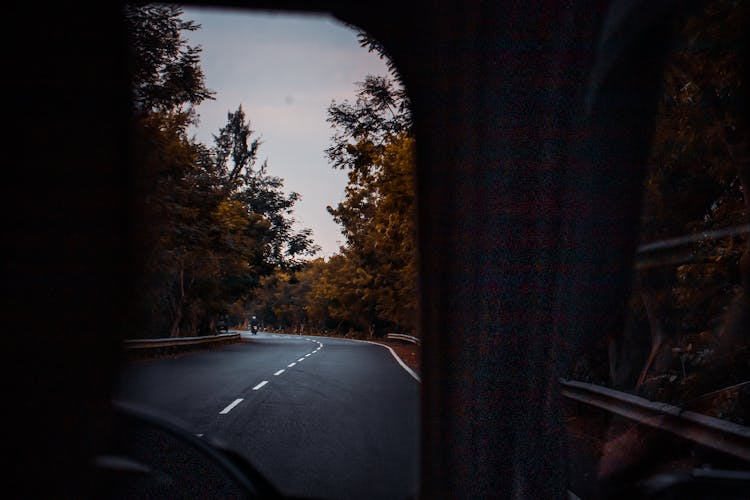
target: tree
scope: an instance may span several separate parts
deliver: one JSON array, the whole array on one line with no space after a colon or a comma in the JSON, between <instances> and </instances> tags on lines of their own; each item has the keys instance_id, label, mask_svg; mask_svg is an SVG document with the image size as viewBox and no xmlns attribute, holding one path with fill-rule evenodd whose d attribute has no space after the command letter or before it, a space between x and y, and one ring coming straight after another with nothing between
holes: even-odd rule
<instances>
[{"instance_id":1,"label":"tree","mask_svg":"<svg viewBox=\"0 0 750 500\"><path fill-rule=\"evenodd\" d=\"M134 81L133 85L134 137L134 160L139 168L142 206L140 246L143 264L141 303L146 321L133 335L149 337L195 335L213 332L216 318L232 310L236 315L265 277L277 267L292 268L299 265L299 256L315 254L310 229L293 230L292 208L300 195L283 193L283 179L268 175L266 164L255 166L260 141L252 137L253 133L241 107L229 114L227 123L215 137L215 146L210 148L187 137L187 125L196 122L195 106L214 94L205 87L199 59L200 48L188 46L182 34L199 28L194 22L181 20L182 9L170 5L126 6L125 15L133 46Z\"/></svg>"},{"instance_id":2,"label":"tree","mask_svg":"<svg viewBox=\"0 0 750 500\"><path fill-rule=\"evenodd\" d=\"M406 133L396 138L386 147L380 160L382 172L374 186L378 199L369 229L367 245L371 248L370 252L375 256L378 271L374 281L374 291L377 314L395 324L412 331L416 328L416 244L414 150L414 139Z\"/></svg>"},{"instance_id":3,"label":"tree","mask_svg":"<svg viewBox=\"0 0 750 500\"><path fill-rule=\"evenodd\" d=\"M326 153L332 166L349 172L344 201L327 209L342 229L346 242L339 253L326 260L299 262L296 268L277 269L274 274L263 279L263 287L255 297L254 306L268 323L286 327L373 334L374 330L399 329L413 332L416 327L416 286L414 144L410 104L399 76L382 46L365 32L359 32L360 45L377 53L388 62L390 76L368 75L358 86L355 102L330 103L327 120L335 130ZM298 243L304 247L304 237Z\"/></svg>"},{"instance_id":4,"label":"tree","mask_svg":"<svg viewBox=\"0 0 750 500\"><path fill-rule=\"evenodd\" d=\"M262 279L262 288L254 298L253 307L267 324L294 330L336 331L342 334L352 331L369 335L371 327L415 331L416 312L415 226L414 213L414 139L404 133L382 148L382 157L372 159L379 172L363 189L372 200L366 217L358 221L356 227L347 221L354 219L345 207L339 206L340 220L346 220L349 234L347 247L327 260L319 259L308 262L294 272L278 270L272 275Z\"/></svg>"},{"instance_id":5,"label":"tree","mask_svg":"<svg viewBox=\"0 0 750 500\"><path fill-rule=\"evenodd\" d=\"M345 101L341 103L332 102L328 109L328 121L335 130L332 140L332 146L325 150L334 168L354 171L374 167L372 155L378 153L392 137L411 130L412 122L408 99L405 90L388 77L368 75L363 82L357 82L359 88L356 101L352 103Z\"/></svg>"},{"instance_id":6,"label":"tree","mask_svg":"<svg viewBox=\"0 0 750 500\"><path fill-rule=\"evenodd\" d=\"M223 188L225 195L242 202L249 212L265 220L269 226L263 235L263 261L270 267L295 268L300 266L302 256L312 256L320 250L313 240L311 229L294 230L293 205L301 198L297 192L285 194L283 190L283 179L268 174L268 166L266 161L256 168L257 155L260 139L251 139L253 132L241 106L234 112L228 113L227 125L214 136L214 155L216 164L223 178Z\"/></svg>"},{"instance_id":7,"label":"tree","mask_svg":"<svg viewBox=\"0 0 750 500\"><path fill-rule=\"evenodd\" d=\"M342 285L355 293L361 303L356 321L352 318L346 319L360 328L399 328L411 331L415 330L416 294L414 143L411 131L411 117L405 90L386 77L368 76L359 86L356 103L331 103L328 120L335 129L331 147L326 151L333 167L347 170L349 178L344 199L336 208L327 207L348 241L341 254L351 269L349 281Z\"/></svg>"},{"instance_id":8,"label":"tree","mask_svg":"<svg viewBox=\"0 0 750 500\"><path fill-rule=\"evenodd\" d=\"M184 113L191 119L195 118L194 107L204 100L212 98L214 92L206 88L199 58L202 49L198 46L189 46L183 33L197 30L201 27L192 21L181 19L183 12L180 6L157 4L136 5L126 4L123 8L125 20L132 50L133 103L137 113L142 114L153 112L175 112Z\"/></svg>"}]
</instances>

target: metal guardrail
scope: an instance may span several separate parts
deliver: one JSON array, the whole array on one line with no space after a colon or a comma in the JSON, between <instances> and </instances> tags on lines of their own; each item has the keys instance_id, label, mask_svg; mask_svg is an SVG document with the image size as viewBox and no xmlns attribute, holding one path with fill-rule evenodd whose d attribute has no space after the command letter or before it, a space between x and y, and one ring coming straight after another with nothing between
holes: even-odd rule
<instances>
[{"instance_id":1,"label":"metal guardrail","mask_svg":"<svg viewBox=\"0 0 750 500\"><path fill-rule=\"evenodd\" d=\"M693 412L668 404L651 401L640 397L603 387L581 382L562 380L560 385L563 397L619 415L646 426L664 431L702 446L750 462L750 428L727 421Z\"/></svg>"},{"instance_id":2,"label":"metal guardrail","mask_svg":"<svg viewBox=\"0 0 750 500\"><path fill-rule=\"evenodd\" d=\"M637 250L637 254L646 254L666 250L670 250L711 239L718 239L730 236L735 236L746 233L750 233L750 223L740 225L732 226L716 230L705 230L674 238L665 239L646 244L640 245Z\"/></svg>"},{"instance_id":3,"label":"metal guardrail","mask_svg":"<svg viewBox=\"0 0 750 500\"><path fill-rule=\"evenodd\" d=\"M417 345L421 345L421 342L419 338L410 335L391 333L386 334L386 338L391 339L400 340L412 343Z\"/></svg>"},{"instance_id":4,"label":"metal guardrail","mask_svg":"<svg viewBox=\"0 0 750 500\"><path fill-rule=\"evenodd\" d=\"M694 262L708 262L720 256L720 254L703 254L694 252L692 245L710 240L715 240L727 237L734 237L750 232L750 224L742 224L714 230L704 230L673 238L664 239L641 245L637 249L634 266L636 270L644 270L667 266L674 266Z\"/></svg>"},{"instance_id":5,"label":"metal guardrail","mask_svg":"<svg viewBox=\"0 0 750 500\"><path fill-rule=\"evenodd\" d=\"M242 335L238 332L196 337L169 338L159 339L147 339L125 340L123 343L125 348L131 350L157 349L178 347L202 344L226 342L240 339Z\"/></svg>"}]
</instances>

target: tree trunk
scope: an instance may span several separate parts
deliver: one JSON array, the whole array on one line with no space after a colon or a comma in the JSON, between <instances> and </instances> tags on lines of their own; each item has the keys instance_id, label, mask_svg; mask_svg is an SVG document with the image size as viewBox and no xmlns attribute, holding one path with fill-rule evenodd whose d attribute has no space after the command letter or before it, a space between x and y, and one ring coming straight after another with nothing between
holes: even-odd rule
<instances>
[{"instance_id":1,"label":"tree trunk","mask_svg":"<svg viewBox=\"0 0 750 500\"><path fill-rule=\"evenodd\" d=\"M185 267L181 266L180 271L180 282L179 295L175 309L175 314L170 333L170 337L174 338L180 336L180 325L182 318L182 311L184 303L185 292L184 285L184 268Z\"/></svg>"},{"instance_id":2,"label":"tree trunk","mask_svg":"<svg viewBox=\"0 0 750 500\"><path fill-rule=\"evenodd\" d=\"M651 345L649 354L646 361L643 366L636 384L636 390L642 385L655 358L664 342L666 337L659 314L660 311L655 300L655 294L644 291L641 296L647 316L651 334Z\"/></svg>"}]
</instances>

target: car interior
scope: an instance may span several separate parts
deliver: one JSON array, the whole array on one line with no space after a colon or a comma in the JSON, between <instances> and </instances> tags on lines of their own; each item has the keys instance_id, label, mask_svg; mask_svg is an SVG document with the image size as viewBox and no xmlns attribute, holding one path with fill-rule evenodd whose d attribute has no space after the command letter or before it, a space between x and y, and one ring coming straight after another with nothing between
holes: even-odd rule
<instances>
[{"instance_id":1,"label":"car interior","mask_svg":"<svg viewBox=\"0 0 750 500\"><path fill-rule=\"evenodd\" d=\"M376 4L331 0L221 0L181 4L288 12L324 12L367 31L383 44L403 78L411 100L416 134L421 366L421 470L419 498L576 498L561 383L583 354L628 325L627 303L641 240L639 228L647 166L654 142L665 65L675 33L674 19L699 10L706 2L618 0L555 2L495 1L383 1ZM2 293L6 496L22 498L280 498L277 488L228 447L204 442L180 430L180 424L151 410L112 402L126 330L142 322L133 308L141 257L138 253L138 166L130 162L129 51L119 2L24 2L5 7L5 73L4 180L1 184L3 246ZM645 470L640 462L596 484L584 498L748 498L747 460L732 463L729 475L704 479L678 470L652 491L638 488L655 471ZM747 85L732 102L738 117L737 158L747 166ZM745 294L732 321L742 339L750 332L750 302ZM734 69L747 78L748 28ZM184 447L197 458L190 464L173 463L169 457ZM142 464L158 464L171 476L157 482ZM740 1L741 18L747 27L748 6Z\"/></svg>"}]
</instances>

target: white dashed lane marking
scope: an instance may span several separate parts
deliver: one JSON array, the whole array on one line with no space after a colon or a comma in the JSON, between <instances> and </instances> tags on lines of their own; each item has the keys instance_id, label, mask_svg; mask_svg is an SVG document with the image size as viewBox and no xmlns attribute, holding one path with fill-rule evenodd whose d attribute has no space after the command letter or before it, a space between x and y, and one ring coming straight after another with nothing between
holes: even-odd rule
<instances>
[{"instance_id":1,"label":"white dashed lane marking","mask_svg":"<svg viewBox=\"0 0 750 500\"><path fill-rule=\"evenodd\" d=\"M241 402L244 400L242 398L238 398L233 402L223 409L220 413L221 414L226 414L230 412L233 408Z\"/></svg>"},{"instance_id":2,"label":"white dashed lane marking","mask_svg":"<svg viewBox=\"0 0 750 500\"><path fill-rule=\"evenodd\" d=\"M300 358L296 362L292 362L286 366L289 368L293 368L297 363L304 361L308 357L317 352L323 347L323 344L319 342L309 339L305 339L318 344L317 348L311 352ZM221 411L220 414L227 414L244 399L238 398ZM256 391L267 385L269 381L265 380L255 386L252 390ZM285 369L281 369L274 373L274 376L278 376L284 373Z\"/></svg>"}]
</instances>

